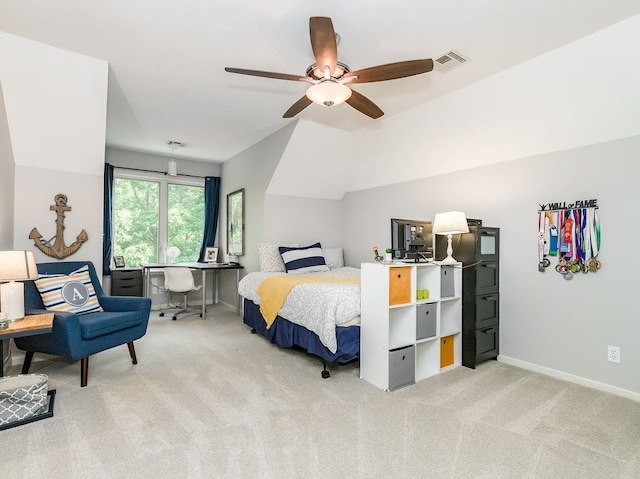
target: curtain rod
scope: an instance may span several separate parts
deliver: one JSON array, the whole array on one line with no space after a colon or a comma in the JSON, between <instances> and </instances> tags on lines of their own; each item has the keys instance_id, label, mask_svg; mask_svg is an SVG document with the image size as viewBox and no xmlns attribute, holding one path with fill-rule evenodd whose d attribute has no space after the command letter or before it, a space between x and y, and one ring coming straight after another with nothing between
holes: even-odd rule
<instances>
[{"instance_id":1,"label":"curtain rod","mask_svg":"<svg viewBox=\"0 0 640 479\"><path fill-rule=\"evenodd\" d=\"M122 167L114 165L115 168L136 171L147 172L154 173L163 174L166 176L170 176L165 172L152 170L136 168L126 167ZM198 178L199 178L203 179L207 177L202 176L186 174L182 174L180 173L175 176L178 176Z\"/></svg>"}]
</instances>

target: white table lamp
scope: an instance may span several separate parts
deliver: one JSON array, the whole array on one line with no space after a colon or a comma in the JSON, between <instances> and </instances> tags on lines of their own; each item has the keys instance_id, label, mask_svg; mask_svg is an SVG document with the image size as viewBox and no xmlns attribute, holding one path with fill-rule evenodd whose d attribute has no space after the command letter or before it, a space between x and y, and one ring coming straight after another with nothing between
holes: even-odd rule
<instances>
[{"instance_id":1,"label":"white table lamp","mask_svg":"<svg viewBox=\"0 0 640 479\"><path fill-rule=\"evenodd\" d=\"M9 321L21 320L24 316L24 285L21 281L38 279L38 273L33 252L27 251L0 251L0 281L9 281L0 286L0 308L2 312L6 314Z\"/></svg>"},{"instance_id":2,"label":"white table lamp","mask_svg":"<svg viewBox=\"0 0 640 479\"><path fill-rule=\"evenodd\" d=\"M452 256L453 251L452 244L452 235L455 234L468 233L469 230L465 214L463 212L455 211L449 211L451 212L437 213L434 220L433 229L433 234L446 235L448 240L447 257L441 262L447 264L458 262Z\"/></svg>"}]
</instances>

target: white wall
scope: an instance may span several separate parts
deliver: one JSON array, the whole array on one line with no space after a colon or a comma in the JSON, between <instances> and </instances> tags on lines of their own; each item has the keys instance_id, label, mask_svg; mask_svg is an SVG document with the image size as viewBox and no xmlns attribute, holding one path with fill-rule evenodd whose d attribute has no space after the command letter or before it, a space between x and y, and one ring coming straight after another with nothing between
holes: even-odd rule
<instances>
[{"instance_id":1,"label":"white wall","mask_svg":"<svg viewBox=\"0 0 640 479\"><path fill-rule=\"evenodd\" d=\"M267 190L268 194L316 198L340 199L350 180L346 174L350 160L351 135L344 131L304 120L298 120L295 129L279 162Z\"/></svg>"},{"instance_id":2,"label":"white wall","mask_svg":"<svg viewBox=\"0 0 640 479\"><path fill-rule=\"evenodd\" d=\"M32 229L36 228L45 240L52 239L56 234L56 213L50 210L50 206L55 205L54 197L60 192L68 196L68 205L72 210L65 213L64 228L65 245L71 245L84 228L89 238L76 253L65 259L71 261L89 260L93 261L100 276L102 262L103 200L102 194L103 186L103 177L99 176L20 166L16 166L15 181L16 192L14 230L14 247L18 250L34 250L37 262L54 262L58 260L44 254L35 248L33 240L28 238Z\"/></svg>"},{"instance_id":3,"label":"white wall","mask_svg":"<svg viewBox=\"0 0 640 479\"><path fill-rule=\"evenodd\" d=\"M109 147L106 148L105 161L117 167L132 168L161 172L166 172L168 163L171 157L155 155ZM203 177L208 176L220 176L220 164L211 162L203 162L190 160L174 157L177 167L178 175L190 175Z\"/></svg>"},{"instance_id":4,"label":"white wall","mask_svg":"<svg viewBox=\"0 0 640 479\"><path fill-rule=\"evenodd\" d=\"M9 250L13 248L14 195L14 183L15 169L7 119L4 104L4 98L2 94L2 85L0 81L0 170L3 172L0 175L0 250Z\"/></svg>"},{"instance_id":5,"label":"white wall","mask_svg":"<svg viewBox=\"0 0 640 479\"><path fill-rule=\"evenodd\" d=\"M49 210L57 193L68 195L68 204L73 209L65 215L65 244L72 244L83 228L90 238L70 260L92 260L99 271L102 264L102 224L103 182L108 64L101 61L0 32L0 77L15 168L13 248L36 251L33 241L27 238L35 226L46 240L55 236L55 213ZM36 258L38 262L55 260L37 251Z\"/></svg>"},{"instance_id":6,"label":"white wall","mask_svg":"<svg viewBox=\"0 0 640 479\"><path fill-rule=\"evenodd\" d=\"M310 244L320 241L324 247L342 247L341 224L341 200L332 200L267 194L264 198L265 219L264 230L264 239L271 241L282 241L304 245Z\"/></svg>"},{"instance_id":7,"label":"white wall","mask_svg":"<svg viewBox=\"0 0 640 479\"><path fill-rule=\"evenodd\" d=\"M227 194L240 189L245 189L244 202L244 220L245 224L244 239L244 255L236 258L244 268L243 274L253 271L259 271L259 264L256 244L266 239L264 233L265 225L271 222L265 210L265 195L274 172L292 134L296 126L296 121L292 123L235 156L221 165L221 206L220 210L221 226L218 233L220 252L226 256L227 248L227 239L226 202ZM223 272L221 299L230 304L235 304L237 293L235 282L230 280L235 271Z\"/></svg>"},{"instance_id":8,"label":"white wall","mask_svg":"<svg viewBox=\"0 0 640 479\"><path fill-rule=\"evenodd\" d=\"M350 191L442 174L448 172L628 137L640 134L640 52L640 16L636 16L578 41L507 70L439 99L417 107L403 114L383 119L383 129L358 131L354 136L353 145L357 160L352 163Z\"/></svg>"},{"instance_id":9,"label":"white wall","mask_svg":"<svg viewBox=\"0 0 640 479\"><path fill-rule=\"evenodd\" d=\"M14 180L15 170L7 120L5 112L4 101L2 93L2 85L0 81L0 170L2 173L0 176L0 250L13 250L14 187ZM10 340L0 341L0 369L10 358Z\"/></svg>"},{"instance_id":10,"label":"white wall","mask_svg":"<svg viewBox=\"0 0 640 479\"><path fill-rule=\"evenodd\" d=\"M0 32L0 70L15 161L17 165L95 175L103 175L106 116L106 97L108 66L106 62Z\"/></svg>"},{"instance_id":11,"label":"white wall","mask_svg":"<svg viewBox=\"0 0 640 479\"><path fill-rule=\"evenodd\" d=\"M590 382L601 383L635 393L635 399L640 398L640 352L635 343L640 331L640 323L633 312L635 275L632 259L636 248L634 242L640 233L640 223L634 220L637 202L633 196L640 173L640 135L632 138L492 165L434 177L347 194L343 200L343 235L348 263L352 265L371 260L371 244L386 245L390 240L389 217L396 216L431 220L437 212L455 209L465 211L468 217L484 219L484 225L501 227L500 276L500 355L523 366L548 369L563 375L573 375ZM566 281L551 268L544 273L537 271L537 212L540 204L551 202L598 198L602 230L601 270L596 273L579 274L571 281ZM621 364L608 363L606 354L608 345L620 346Z\"/></svg>"}]
</instances>

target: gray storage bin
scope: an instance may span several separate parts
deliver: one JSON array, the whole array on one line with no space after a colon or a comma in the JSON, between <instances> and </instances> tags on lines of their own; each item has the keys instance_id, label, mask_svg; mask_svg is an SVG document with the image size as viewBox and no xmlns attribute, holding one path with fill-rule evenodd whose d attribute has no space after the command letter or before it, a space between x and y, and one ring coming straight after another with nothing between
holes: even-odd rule
<instances>
[{"instance_id":1,"label":"gray storage bin","mask_svg":"<svg viewBox=\"0 0 640 479\"><path fill-rule=\"evenodd\" d=\"M28 374L26 375L11 376L0 378L0 426L5 426L11 423L26 420L42 414L47 409L48 377L42 374Z\"/></svg>"},{"instance_id":2,"label":"gray storage bin","mask_svg":"<svg viewBox=\"0 0 640 479\"><path fill-rule=\"evenodd\" d=\"M416 337L418 340L437 336L437 303L427 303L425 304L418 304L416 308Z\"/></svg>"},{"instance_id":3,"label":"gray storage bin","mask_svg":"<svg viewBox=\"0 0 640 479\"><path fill-rule=\"evenodd\" d=\"M441 266L441 296L442 298L455 296L454 275L454 266Z\"/></svg>"},{"instance_id":4,"label":"gray storage bin","mask_svg":"<svg viewBox=\"0 0 640 479\"><path fill-rule=\"evenodd\" d=\"M389 390L392 391L415 383L415 345L405 347L393 350L389 352Z\"/></svg>"}]
</instances>

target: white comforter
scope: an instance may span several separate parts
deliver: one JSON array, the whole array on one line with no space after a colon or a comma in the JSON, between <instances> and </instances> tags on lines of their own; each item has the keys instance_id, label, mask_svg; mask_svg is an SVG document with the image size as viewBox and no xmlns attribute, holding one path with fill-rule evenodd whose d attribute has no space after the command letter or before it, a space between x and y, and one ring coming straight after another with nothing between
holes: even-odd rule
<instances>
[{"instance_id":1,"label":"white comforter","mask_svg":"<svg viewBox=\"0 0 640 479\"><path fill-rule=\"evenodd\" d=\"M278 315L294 323L303 326L317 334L323 344L334 354L337 349L335 326L339 325L354 324L353 320L360 317L360 283L303 283L293 287ZM246 275L239 283L239 294L258 305L260 304L260 297L257 292L257 287L267 276L282 275L287 273L267 273L257 272ZM304 276L360 277L360 270L352 267L341 267L328 272L310 273Z\"/></svg>"}]
</instances>

